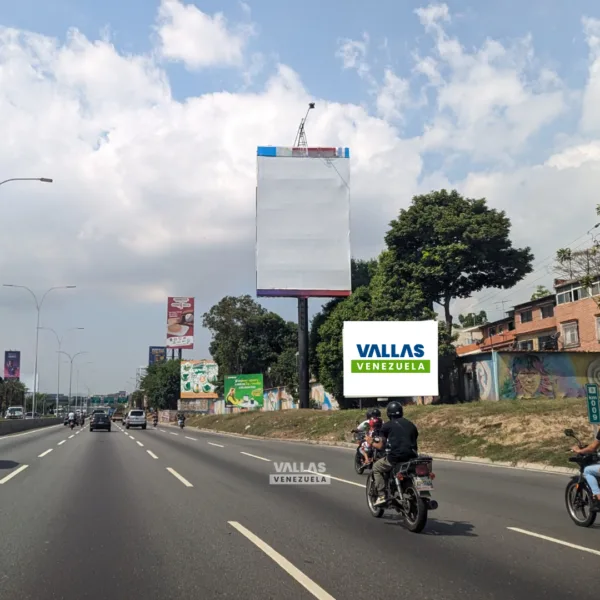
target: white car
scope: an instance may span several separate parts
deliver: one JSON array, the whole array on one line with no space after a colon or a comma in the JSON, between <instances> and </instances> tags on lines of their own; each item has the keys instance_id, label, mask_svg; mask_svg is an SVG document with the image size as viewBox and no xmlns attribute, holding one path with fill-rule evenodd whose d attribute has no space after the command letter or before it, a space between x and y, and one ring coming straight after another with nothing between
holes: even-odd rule
<instances>
[{"instance_id":1,"label":"white car","mask_svg":"<svg viewBox=\"0 0 600 600\"><path fill-rule=\"evenodd\" d=\"M140 427L145 430L147 426L146 414L144 410L138 409L130 410L126 418L125 423L126 429L129 429L131 427Z\"/></svg>"},{"instance_id":2,"label":"white car","mask_svg":"<svg viewBox=\"0 0 600 600\"><path fill-rule=\"evenodd\" d=\"M7 419L22 419L24 418L24 414L23 407L19 406L12 406L14 407L9 407L6 412L5 417Z\"/></svg>"}]
</instances>

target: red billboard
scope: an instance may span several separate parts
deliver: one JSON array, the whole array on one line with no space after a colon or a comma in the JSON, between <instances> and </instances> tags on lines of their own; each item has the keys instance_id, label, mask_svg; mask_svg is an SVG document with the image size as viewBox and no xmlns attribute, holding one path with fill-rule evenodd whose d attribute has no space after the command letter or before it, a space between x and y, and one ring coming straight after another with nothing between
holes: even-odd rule
<instances>
[{"instance_id":1,"label":"red billboard","mask_svg":"<svg viewBox=\"0 0 600 600\"><path fill-rule=\"evenodd\" d=\"M180 349L194 349L194 298L184 297L168 297L167 325L167 334L166 347Z\"/></svg>"},{"instance_id":2,"label":"red billboard","mask_svg":"<svg viewBox=\"0 0 600 600\"><path fill-rule=\"evenodd\" d=\"M20 351L5 351L4 372L4 380L20 380Z\"/></svg>"}]
</instances>

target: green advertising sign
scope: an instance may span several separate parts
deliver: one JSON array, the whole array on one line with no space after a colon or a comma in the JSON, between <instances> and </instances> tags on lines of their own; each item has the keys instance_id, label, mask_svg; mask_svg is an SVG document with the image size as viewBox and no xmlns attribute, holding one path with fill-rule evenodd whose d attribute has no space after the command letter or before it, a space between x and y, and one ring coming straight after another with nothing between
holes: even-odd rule
<instances>
[{"instance_id":1,"label":"green advertising sign","mask_svg":"<svg viewBox=\"0 0 600 600\"><path fill-rule=\"evenodd\" d=\"M596 425L600 423L600 410L599 387L597 384L586 384L587 399L588 409L588 414L589 422Z\"/></svg>"},{"instance_id":2,"label":"green advertising sign","mask_svg":"<svg viewBox=\"0 0 600 600\"><path fill-rule=\"evenodd\" d=\"M226 406L242 408L263 408L263 374L243 374L239 375L226 376L224 380L224 387Z\"/></svg>"},{"instance_id":3,"label":"green advertising sign","mask_svg":"<svg viewBox=\"0 0 600 600\"><path fill-rule=\"evenodd\" d=\"M100 404L101 398L97 396L95 396L91 399L91 403L94 404Z\"/></svg>"}]
</instances>

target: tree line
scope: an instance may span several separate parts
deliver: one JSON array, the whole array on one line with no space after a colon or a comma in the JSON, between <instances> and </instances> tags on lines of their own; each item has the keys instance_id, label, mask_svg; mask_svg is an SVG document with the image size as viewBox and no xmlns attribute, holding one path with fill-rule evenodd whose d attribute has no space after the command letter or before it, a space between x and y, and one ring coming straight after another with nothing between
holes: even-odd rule
<instances>
[{"instance_id":1,"label":"tree line","mask_svg":"<svg viewBox=\"0 0 600 600\"><path fill-rule=\"evenodd\" d=\"M336 397L341 407L351 406L353 401L346 401L343 396L342 330L344 321L371 320L409 320L438 319L441 369L449 367L455 355L452 332L453 318L451 307L453 300L469 297L486 288L510 288L532 271L533 255L529 247L515 248L510 239L511 222L504 212L489 207L485 199L465 198L456 191L439 190L426 194L414 196L408 208L400 210L384 237L385 247L377 258L352 260L352 293L349 297L332 299L324 304L311 321L309 341L309 364L311 377ZM221 389L225 374L263 373L265 387L285 386L297 398L297 325L262 307L250 295L236 297L226 296L203 315L202 323L211 333L210 354L218 364ZM179 392L179 364L177 360L151 366L141 386L153 405L163 408L175 407ZM462 316L461 325L480 324L488 320L484 313ZM435 309L442 313L439 319Z\"/></svg>"}]
</instances>

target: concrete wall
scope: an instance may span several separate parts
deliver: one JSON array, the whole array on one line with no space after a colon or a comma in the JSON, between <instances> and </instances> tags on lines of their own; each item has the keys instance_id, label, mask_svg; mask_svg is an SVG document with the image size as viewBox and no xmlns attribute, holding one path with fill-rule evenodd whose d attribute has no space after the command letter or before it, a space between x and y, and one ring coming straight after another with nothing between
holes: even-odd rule
<instances>
[{"instance_id":1,"label":"concrete wall","mask_svg":"<svg viewBox=\"0 0 600 600\"><path fill-rule=\"evenodd\" d=\"M0 421L0 436L13 433L55 425L62 424L64 419L60 418L45 418L43 419L16 419Z\"/></svg>"}]
</instances>

